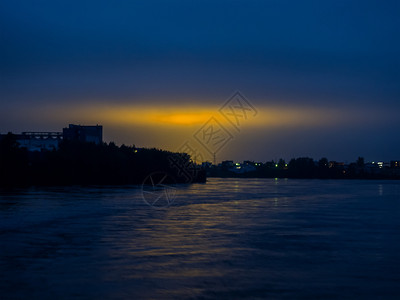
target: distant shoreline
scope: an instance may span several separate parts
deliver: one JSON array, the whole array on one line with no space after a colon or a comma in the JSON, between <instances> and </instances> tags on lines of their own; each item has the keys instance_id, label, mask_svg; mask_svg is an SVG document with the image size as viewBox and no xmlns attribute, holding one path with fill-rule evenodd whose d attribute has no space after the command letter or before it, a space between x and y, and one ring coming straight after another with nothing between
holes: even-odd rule
<instances>
[{"instance_id":1,"label":"distant shoreline","mask_svg":"<svg viewBox=\"0 0 400 300\"><path fill-rule=\"evenodd\" d=\"M366 180L364 181L381 180L396 181L400 180L400 178L366 178L368 177L361 178L321 178L313 177L309 178L305 177L262 177L250 176L246 177L232 176L209 176L208 174L207 178L217 178L238 179L283 179L287 180L289 179L314 180L350 180L348 181L355 180Z\"/></svg>"},{"instance_id":2,"label":"distant shoreline","mask_svg":"<svg viewBox=\"0 0 400 300\"><path fill-rule=\"evenodd\" d=\"M217 166L207 165L206 171L208 177L235 178L282 178L305 179L347 179L400 180L400 161L392 161L388 163L379 162L365 163L363 157L358 157L357 161L349 164L334 161L330 161L326 158L322 158L318 161L308 157L292 158L287 164L283 158L276 162L272 161L263 163L262 162L246 161L242 163L235 163L232 161L224 161Z\"/></svg>"}]
</instances>

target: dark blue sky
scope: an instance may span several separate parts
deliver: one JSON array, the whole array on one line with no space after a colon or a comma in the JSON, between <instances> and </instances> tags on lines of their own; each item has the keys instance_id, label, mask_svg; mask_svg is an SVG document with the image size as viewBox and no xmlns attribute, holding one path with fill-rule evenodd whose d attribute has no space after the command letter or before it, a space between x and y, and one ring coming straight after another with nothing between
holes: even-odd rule
<instances>
[{"instance_id":1,"label":"dark blue sky","mask_svg":"<svg viewBox=\"0 0 400 300\"><path fill-rule=\"evenodd\" d=\"M339 160L355 160L359 154L370 160L400 159L399 124L397 115L400 110L400 5L398 1L281 1L0 1L0 131L45 130L57 130L68 122L69 114L57 119L48 116L55 113L55 107L76 107L82 104L97 106L128 105L132 109L144 105L155 109L167 106L172 108L191 105L217 108L236 90L243 92L260 111L279 106L284 116L286 109L315 109L321 114L339 115L336 122L300 126L252 127L243 135L236 137L232 147L221 154L221 159L225 158L266 160L278 157L309 155L318 158L322 156ZM106 125L105 138L122 143L174 148L173 144L157 139L157 130L146 125L131 127L97 117L96 121ZM74 120L83 124L94 121L93 116L82 116ZM181 135L179 128L168 131L171 136ZM339 116L346 113L346 122ZM269 118L261 113L257 118Z\"/></svg>"}]
</instances>

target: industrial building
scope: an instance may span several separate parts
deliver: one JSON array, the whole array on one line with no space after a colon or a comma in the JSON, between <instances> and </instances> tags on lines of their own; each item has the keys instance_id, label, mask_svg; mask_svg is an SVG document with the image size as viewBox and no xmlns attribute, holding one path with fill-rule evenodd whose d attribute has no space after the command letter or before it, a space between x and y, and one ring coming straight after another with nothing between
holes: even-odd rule
<instances>
[{"instance_id":1,"label":"industrial building","mask_svg":"<svg viewBox=\"0 0 400 300\"><path fill-rule=\"evenodd\" d=\"M96 144L101 144L102 142L102 135L103 127L100 125L92 126L88 126L69 124L69 128L63 128L63 139L68 140L86 142L92 142Z\"/></svg>"},{"instance_id":2,"label":"industrial building","mask_svg":"<svg viewBox=\"0 0 400 300\"><path fill-rule=\"evenodd\" d=\"M53 150L58 148L61 141L63 137L61 132L25 132L16 135L17 141L21 148L26 148L30 151Z\"/></svg>"},{"instance_id":3,"label":"industrial building","mask_svg":"<svg viewBox=\"0 0 400 300\"><path fill-rule=\"evenodd\" d=\"M26 148L30 151L34 151L49 150L58 149L60 142L64 140L86 142L98 144L102 144L102 133L103 129L101 125L89 126L69 124L68 128L63 128L63 132L23 132L20 134L15 134L18 143L21 148ZM5 134L0 134L0 140L6 136Z\"/></svg>"}]
</instances>

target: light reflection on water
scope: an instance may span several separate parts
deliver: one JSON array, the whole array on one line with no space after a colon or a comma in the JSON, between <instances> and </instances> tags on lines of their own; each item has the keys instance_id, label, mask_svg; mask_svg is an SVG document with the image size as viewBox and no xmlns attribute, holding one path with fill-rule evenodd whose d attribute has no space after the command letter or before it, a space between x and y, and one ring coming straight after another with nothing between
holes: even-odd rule
<instances>
[{"instance_id":1,"label":"light reflection on water","mask_svg":"<svg viewBox=\"0 0 400 300\"><path fill-rule=\"evenodd\" d=\"M156 210L144 204L139 187L74 188L33 188L12 193L0 192L0 290L3 298L134 298L138 299L165 298L223 299L244 298L311 298L374 297L395 298L400 296L400 183L396 181L360 181L257 179L210 179L208 183L178 186L176 199L170 208Z\"/></svg>"}]
</instances>

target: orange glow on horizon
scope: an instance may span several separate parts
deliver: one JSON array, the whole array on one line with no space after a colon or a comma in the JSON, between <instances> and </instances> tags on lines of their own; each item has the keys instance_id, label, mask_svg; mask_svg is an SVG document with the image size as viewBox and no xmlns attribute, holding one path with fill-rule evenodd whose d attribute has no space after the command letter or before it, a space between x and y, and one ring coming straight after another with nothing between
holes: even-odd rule
<instances>
[{"instance_id":1,"label":"orange glow on horizon","mask_svg":"<svg viewBox=\"0 0 400 300\"><path fill-rule=\"evenodd\" d=\"M250 114L246 117L239 117L240 125L240 132L219 112L220 106L194 104L178 105L155 104L150 101L145 105L119 104L83 101L79 103L54 103L41 106L21 107L17 105L7 113L13 118L15 126L14 132L25 131L27 127L37 131L58 131L69 124L93 125L100 124L104 126L104 141L108 142L112 141L118 144L133 145L150 148L154 147L172 151L176 151L189 139L197 149L202 149L208 153L194 137L213 116L228 132L234 136L230 146L224 147L222 156L236 155L240 157L247 153L245 149L255 150L259 144L265 146L266 141L288 144L292 138L308 132L331 132L332 129L344 132L349 128L356 130L363 128L378 125L385 119L397 120L396 111L384 108L380 111L374 110L374 114L367 108L349 106L340 108L311 106L256 105L257 115ZM204 154L205 159L212 161L214 157L208 157ZM282 143L281 137L289 137ZM24 127L20 127L19 123L23 123Z\"/></svg>"},{"instance_id":2,"label":"orange glow on horizon","mask_svg":"<svg viewBox=\"0 0 400 300\"><path fill-rule=\"evenodd\" d=\"M171 124L184 125L198 124L203 122L207 119L207 115L195 114L192 113L186 114L179 113L181 114L177 114L165 116L161 116L158 120L163 123Z\"/></svg>"},{"instance_id":3,"label":"orange glow on horizon","mask_svg":"<svg viewBox=\"0 0 400 300\"><path fill-rule=\"evenodd\" d=\"M47 121L83 124L102 124L109 127L113 126L129 128L133 126L143 128L161 127L180 131L188 129L199 128L212 117L216 118L220 123L228 128L234 127L219 111L219 107L207 105L201 106L177 106L170 106L151 104L146 106L124 105L118 104L112 105L96 104L80 104L62 106L58 105L42 108L39 113L33 109L26 111L25 116L32 116L32 120L39 121ZM342 126L346 124L354 124L367 121L368 112L363 113L359 111L355 112L350 109L343 110L312 107L263 106L257 108L258 112L256 116L239 117L237 120L242 128L266 129L310 127Z\"/></svg>"},{"instance_id":4,"label":"orange glow on horizon","mask_svg":"<svg viewBox=\"0 0 400 300\"><path fill-rule=\"evenodd\" d=\"M177 107L173 108L169 107L161 107L158 109L147 107L121 107L118 106L114 107L101 108L93 110L79 109L80 113L86 116L86 118L103 120L115 124L124 124L128 125L130 124L150 126L156 125L175 126L200 125L206 122L213 115L213 111L214 110L200 107L185 107L187 108Z\"/></svg>"},{"instance_id":5,"label":"orange glow on horizon","mask_svg":"<svg viewBox=\"0 0 400 300\"><path fill-rule=\"evenodd\" d=\"M157 126L159 125L175 127L190 126L200 126L207 122L211 117L215 118L223 125L231 126L228 120L219 112L218 107L197 107L193 106L181 107L160 107L156 109L155 106L119 106L115 106L79 107L75 108L71 114L76 118L94 123L104 123L126 125ZM237 118L241 126L273 128L280 127L305 126L317 125L322 126L331 124L338 120L339 114L320 109L306 108L267 107L258 108L258 115L254 117L248 115L247 118ZM67 114L67 110L63 110L63 114ZM341 113L341 120L345 116Z\"/></svg>"}]
</instances>

